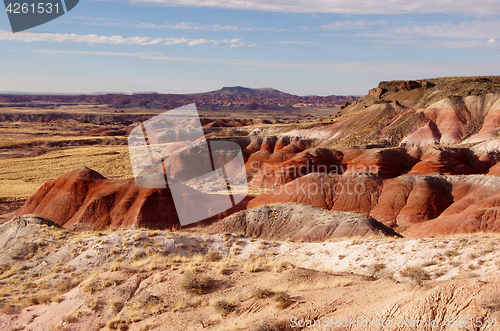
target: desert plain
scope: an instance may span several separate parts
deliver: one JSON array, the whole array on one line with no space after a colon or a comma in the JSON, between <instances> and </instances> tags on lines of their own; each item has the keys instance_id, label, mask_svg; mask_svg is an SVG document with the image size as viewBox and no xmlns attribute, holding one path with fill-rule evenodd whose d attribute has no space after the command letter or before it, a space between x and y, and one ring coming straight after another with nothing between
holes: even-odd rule
<instances>
[{"instance_id":1,"label":"desert plain","mask_svg":"<svg viewBox=\"0 0 500 331\"><path fill-rule=\"evenodd\" d=\"M298 97L275 90L233 87L196 95L133 94L129 95L1 95L0 101L0 330L379 330L500 330L500 252L498 248L500 228L500 135L500 76L443 78L382 82L365 96ZM165 111L195 102L208 141L232 141L241 148L248 188L247 196L230 209L193 224L181 226L170 189L141 187L134 178L127 137L141 123ZM181 180L190 166L190 149L181 143L167 144L169 152L182 151L164 161L173 181ZM148 138L149 143L165 143L164 131Z\"/></svg>"}]
</instances>

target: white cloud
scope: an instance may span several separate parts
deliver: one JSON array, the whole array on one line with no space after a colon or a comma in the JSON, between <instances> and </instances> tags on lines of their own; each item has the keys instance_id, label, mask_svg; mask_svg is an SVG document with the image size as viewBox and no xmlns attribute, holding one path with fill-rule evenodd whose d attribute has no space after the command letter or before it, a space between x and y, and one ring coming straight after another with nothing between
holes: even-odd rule
<instances>
[{"instance_id":1,"label":"white cloud","mask_svg":"<svg viewBox=\"0 0 500 331\"><path fill-rule=\"evenodd\" d=\"M330 23L326 25L321 26L322 29L333 30L345 30L362 29L366 29L375 26L388 24L388 22L386 21L373 21L361 20L358 20L354 21L335 21Z\"/></svg>"},{"instance_id":2,"label":"white cloud","mask_svg":"<svg viewBox=\"0 0 500 331\"><path fill-rule=\"evenodd\" d=\"M157 53L151 52L117 52L95 51L82 51L60 50L37 50L36 52L40 53L51 54L60 54L83 55L113 56L122 57L130 57L148 60L152 60L174 62L197 63L214 63L220 61L216 61L209 59L199 58L177 57L172 57Z\"/></svg>"},{"instance_id":3,"label":"white cloud","mask_svg":"<svg viewBox=\"0 0 500 331\"><path fill-rule=\"evenodd\" d=\"M65 42L96 44L117 44L140 45L153 45L160 44L163 40L163 38L138 37L107 36L91 34L87 35L69 34L47 33L41 33L21 32L13 34L14 33L0 29L0 40L18 41L25 42L56 42L60 43Z\"/></svg>"},{"instance_id":4,"label":"white cloud","mask_svg":"<svg viewBox=\"0 0 500 331\"><path fill-rule=\"evenodd\" d=\"M482 21L476 20L469 22L463 22L455 24L449 23L434 22L423 25L406 25L393 27L390 31L386 31L386 36L391 36L414 37L448 38L451 39L487 39L498 37L500 37L500 20L492 20Z\"/></svg>"},{"instance_id":5,"label":"white cloud","mask_svg":"<svg viewBox=\"0 0 500 331\"><path fill-rule=\"evenodd\" d=\"M370 0L337 0L333 1L321 0L216 0L128 0L133 3L139 3L172 6L183 6L210 7L278 12L311 13L365 14L393 14L416 13L457 13L467 15L496 15L500 14L500 7L497 1L485 0L478 0L474 1L466 0L389 0L382 1Z\"/></svg>"},{"instance_id":6,"label":"white cloud","mask_svg":"<svg viewBox=\"0 0 500 331\"><path fill-rule=\"evenodd\" d=\"M151 29L181 30L198 31L211 31L215 32L228 31L278 31L276 32L286 31L286 29L263 27L242 26L226 25L216 24L202 25L198 23L188 22L166 22L162 24L147 23L134 21L122 21L108 18L96 17L79 16L74 18L76 22L87 25L110 26L115 27L128 28Z\"/></svg>"},{"instance_id":7,"label":"white cloud","mask_svg":"<svg viewBox=\"0 0 500 331\"><path fill-rule=\"evenodd\" d=\"M370 38L380 45L393 45L396 43L405 43L420 47L457 48L467 48L490 47L497 46L494 42L495 38L500 38L500 20L477 20L457 23L443 22L416 23L372 21L372 22L360 20L361 21L340 21L316 27L320 29L337 30L358 30L349 34L344 31L342 34L338 33L333 35L348 38Z\"/></svg>"},{"instance_id":8,"label":"white cloud","mask_svg":"<svg viewBox=\"0 0 500 331\"><path fill-rule=\"evenodd\" d=\"M290 44L302 45L313 44L317 44L322 43L319 41L279 41L275 42L270 42L273 44L292 45Z\"/></svg>"},{"instance_id":9,"label":"white cloud","mask_svg":"<svg viewBox=\"0 0 500 331\"><path fill-rule=\"evenodd\" d=\"M175 38L161 38L139 37L106 36L91 34L87 35L69 34L20 32L14 34L8 31L0 30L0 40L27 42L56 42L60 43L67 42L79 43L98 44L107 44L142 45L155 45L162 44L166 45L185 44L192 46L207 44L220 47L235 47L248 45L248 44L239 38L229 40L201 39Z\"/></svg>"}]
</instances>

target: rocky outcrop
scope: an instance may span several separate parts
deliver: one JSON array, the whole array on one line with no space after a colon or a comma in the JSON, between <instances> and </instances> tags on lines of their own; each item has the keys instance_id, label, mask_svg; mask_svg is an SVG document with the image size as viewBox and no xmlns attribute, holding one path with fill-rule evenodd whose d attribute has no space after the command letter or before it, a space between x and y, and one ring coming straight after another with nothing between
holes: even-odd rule
<instances>
[{"instance_id":1,"label":"rocky outcrop","mask_svg":"<svg viewBox=\"0 0 500 331\"><path fill-rule=\"evenodd\" d=\"M287 135L311 139L320 139L323 145L342 149L350 146L376 144L384 144L388 146L414 146L466 144L475 143L497 138L500 126L500 75L490 77L470 77L434 79L423 81L405 81L383 82L376 88L369 91L368 95L352 103L338 113L334 123L326 127L290 131Z\"/></svg>"},{"instance_id":2,"label":"rocky outcrop","mask_svg":"<svg viewBox=\"0 0 500 331\"><path fill-rule=\"evenodd\" d=\"M277 205L267 205L238 212L219 221L206 229L214 232L222 232L243 233L247 237L255 237L266 239L285 240L289 238L296 241L324 241L330 238L338 238L345 237L398 236L396 232L366 215L343 212L334 212L309 206L292 203Z\"/></svg>"}]
</instances>

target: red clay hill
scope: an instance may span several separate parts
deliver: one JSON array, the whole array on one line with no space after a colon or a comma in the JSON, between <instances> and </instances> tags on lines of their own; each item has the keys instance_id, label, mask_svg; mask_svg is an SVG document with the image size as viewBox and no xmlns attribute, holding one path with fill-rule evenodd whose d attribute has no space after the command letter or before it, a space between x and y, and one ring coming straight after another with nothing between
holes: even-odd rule
<instances>
[{"instance_id":1,"label":"red clay hill","mask_svg":"<svg viewBox=\"0 0 500 331\"><path fill-rule=\"evenodd\" d=\"M45 218L53 221L63 227L76 230L101 230L109 227L132 226L159 228L167 228L179 224L170 192L166 190L144 188L137 185L134 180L128 180L116 182L110 181L91 169L84 167L68 173L44 185L17 211L15 215L26 214L38 214Z\"/></svg>"},{"instance_id":2,"label":"red clay hill","mask_svg":"<svg viewBox=\"0 0 500 331\"><path fill-rule=\"evenodd\" d=\"M240 208L259 208L274 204L298 203L336 212L353 212L368 215L374 220L403 231L405 236L430 236L484 231L500 233L500 180L497 176L500 172L500 76L440 78L414 81L382 82L366 96L345 106L340 112L327 121L308 126L289 126L278 124L267 124L260 133L254 134L256 123L218 120L202 124L212 129L253 125L248 131L240 131L239 136L218 138L237 142L242 148L250 187L273 189L255 198ZM177 225L170 192L138 187L134 181L112 182L87 169L79 169L44 185L17 213L37 213L66 227L75 228L81 224L100 229L110 226L150 226L162 228ZM280 94L270 90L253 93L248 92L248 96L269 97ZM223 89L212 94L223 99L235 91ZM234 230L235 223L225 219L225 227ZM230 219L241 223L244 212Z\"/></svg>"}]
</instances>

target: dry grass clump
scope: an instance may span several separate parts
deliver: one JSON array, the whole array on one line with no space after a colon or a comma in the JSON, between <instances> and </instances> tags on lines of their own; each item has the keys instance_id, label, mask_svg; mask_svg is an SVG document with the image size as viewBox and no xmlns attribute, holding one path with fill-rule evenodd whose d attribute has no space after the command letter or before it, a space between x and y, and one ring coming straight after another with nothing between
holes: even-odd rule
<instances>
[{"instance_id":1,"label":"dry grass clump","mask_svg":"<svg viewBox=\"0 0 500 331\"><path fill-rule=\"evenodd\" d=\"M383 263L374 263L370 268L370 273L374 275L379 273L386 268L386 265Z\"/></svg>"},{"instance_id":2,"label":"dry grass clump","mask_svg":"<svg viewBox=\"0 0 500 331\"><path fill-rule=\"evenodd\" d=\"M275 292L267 288L257 288L252 295L253 298L261 299L262 298L267 298L272 296L276 293Z\"/></svg>"},{"instance_id":3,"label":"dry grass clump","mask_svg":"<svg viewBox=\"0 0 500 331\"><path fill-rule=\"evenodd\" d=\"M183 276L179 282L179 286L184 290L192 293L199 294L203 294L207 292L210 288L211 282L210 278L202 276L191 270L188 270L184 272Z\"/></svg>"},{"instance_id":4,"label":"dry grass clump","mask_svg":"<svg viewBox=\"0 0 500 331\"><path fill-rule=\"evenodd\" d=\"M205 256L205 260L211 262L216 262L222 259L219 253L215 251L208 251Z\"/></svg>"},{"instance_id":5,"label":"dry grass clump","mask_svg":"<svg viewBox=\"0 0 500 331\"><path fill-rule=\"evenodd\" d=\"M277 308L281 309L285 309L294 303L294 302L289 295L285 292L280 292L276 294L275 301L279 302L278 303Z\"/></svg>"},{"instance_id":6,"label":"dry grass clump","mask_svg":"<svg viewBox=\"0 0 500 331\"><path fill-rule=\"evenodd\" d=\"M163 278L160 272L156 273L153 277L153 281L156 283L161 283L163 280Z\"/></svg>"},{"instance_id":7,"label":"dry grass clump","mask_svg":"<svg viewBox=\"0 0 500 331\"><path fill-rule=\"evenodd\" d=\"M109 329L116 330L125 331L129 329L128 324L127 326L127 321L122 319L119 317L114 317L108 321L106 325Z\"/></svg>"},{"instance_id":8,"label":"dry grass clump","mask_svg":"<svg viewBox=\"0 0 500 331\"><path fill-rule=\"evenodd\" d=\"M61 322L68 323L73 323L77 321L77 317L71 314L66 314L68 315L63 315L61 319L63 321Z\"/></svg>"},{"instance_id":9,"label":"dry grass clump","mask_svg":"<svg viewBox=\"0 0 500 331\"><path fill-rule=\"evenodd\" d=\"M460 253L458 250L454 249L451 249L446 251L445 250L444 254L446 257L451 258L452 258L456 256L460 255Z\"/></svg>"},{"instance_id":10,"label":"dry grass clump","mask_svg":"<svg viewBox=\"0 0 500 331\"><path fill-rule=\"evenodd\" d=\"M280 272L286 270L287 270L293 267L292 263L288 261L282 261L278 262L273 260L269 260L268 264L271 268L273 272Z\"/></svg>"},{"instance_id":11,"label":"dry grass clump","mask_svg":"<svg viewBox=\"0 0 500 331\"><path fill-rule=\"evenodd\" d=\"M420 285L424 282L422 281L428 280L431 278L429 274L421 267L423 266L409 266L400 271L400 275L403 277L408 278Z\"/></svg>"},{"instance_id":12,"label":"dry grass clump","mask_svg":"<svg viewBox=\"0 0 500 331\"><path fill-rule=\"evenodd\" d=\"M242 269L248 272L257 272L261 270L262 269L262 265L260 260L258 259L250 259L246 261L245 261L243 265L242 264Z\"/></svg>"},{"instance_id":13,"label":"dry grass clump","mask_svg":"<svg viewBox=\"0 0 500 331\"><path fill-rule=\"evenodd\" d=\"M188 300L181 300L172 305L171 308L173 312L180 311L178 310L189 308L194 308L198 307L202 304L202 300L198 298L192 298Z\"/></svg>"},{"instance_id":14,"label":"dry grass clump","mask_svg":"<svg viewBox=\"0 0 500 331\"><path fill-rule=\"evenodd\" d=\"M109 306L114 314L115 314L121 311L124 306L124 304L122 302L113 300L110 300L108 303Z\"/></svg>"},{"instance_id":15,"label":"dry grass clump","mask_svg":"<svg viewBox=\"0 0 500 331\"><path fill-rule=\"evenodd\" d=\"M99 297L93 297L95 298L90 298L86 300L85 305L90 309L95 312L98 312L100 309L101 305L101 301Z\"/></svg>"},{"instance_id":16,"label":"dry grass clump","mask_svg":"<svg viewBox=\"0 0 500 331\"><path fill-rule=\"evenodd\" d=\"M221 261L218 264L217 262L216 268L217 272L222 275L226 275L230 273L230 270L229 265L227 262Z\"/></svg>"},{"instance_id":17,"label":"dry grass clump","mask_svg":"<svg viewBox=\"0 0 500 331\"><path fill-rule=\"evenodd\" d=\"M220 300L216 300L213 304L213 306L217 312L221 314L224 317L235 310L236 306L236 305L233 304L224 299L218 299Z\"/></svg>"}]
</instances>

